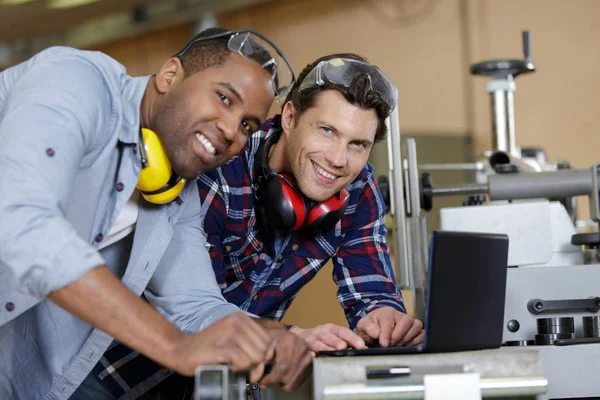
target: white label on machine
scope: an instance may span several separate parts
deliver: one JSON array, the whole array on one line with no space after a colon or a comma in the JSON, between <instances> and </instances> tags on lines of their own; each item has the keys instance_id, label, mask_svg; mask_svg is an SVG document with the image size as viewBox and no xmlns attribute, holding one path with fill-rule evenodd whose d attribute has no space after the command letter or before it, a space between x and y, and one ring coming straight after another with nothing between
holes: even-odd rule
<instances>
[{"instance_id":1,"label":"white label on machine","mask_svg":"<svg viewBox=\"0 0 600 400\"><path fill-rule=\"evenodd\" d=\"M480 377L479 373L460 373L456 374L433 374L424 376L424 400L481 400Z\"/></svg>"}]
</instances>

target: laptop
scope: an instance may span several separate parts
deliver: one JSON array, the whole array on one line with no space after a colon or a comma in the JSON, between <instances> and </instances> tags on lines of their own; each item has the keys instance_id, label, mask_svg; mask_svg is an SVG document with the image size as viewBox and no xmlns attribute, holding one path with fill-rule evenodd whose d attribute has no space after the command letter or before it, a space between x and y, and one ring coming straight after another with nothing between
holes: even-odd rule
<instances>
[{"instance_id":1,"label":"laptop","mask_svg":"<svg viewBox=\"0 0 600 400\"><path fill-rule=\"evenodd\" d=\"M444 231L434 231L430 243L424 344L419 346L383 347L322 351L318 356L351 356L384 355L462 351L498 348L502 345L509 240L507 235L502 234Z\"/></svg>"}]
</instances>

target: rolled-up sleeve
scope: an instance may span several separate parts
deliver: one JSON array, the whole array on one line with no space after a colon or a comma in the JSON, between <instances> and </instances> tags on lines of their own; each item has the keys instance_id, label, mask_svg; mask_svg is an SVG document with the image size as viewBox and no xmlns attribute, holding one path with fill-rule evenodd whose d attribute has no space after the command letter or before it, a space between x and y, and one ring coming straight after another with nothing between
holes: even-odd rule
<instances>
[{"instance_id":1,"label":"rolled-up sleeve","mask_svg":"<svg viewBox=\"0 0 600 400\"><path fill-rule=\"evenodd\" d=\"M334 279L338 287L338 299L343 307L350 326L354 330L358 321L374 309L389 306L401 312L406 313L400 290L397 286L386 241L385 214L385 208L382 196L377 189L370 173L359 198L352 223L347 229L347 233L334 260Z\"/></svg>"},{"instance_id":2,"label":"rolled-up sleeve","mask_svg":"<svg viewBox=\"0 0 600 400\"><path fill-rule=\"evenodd\" d=\"M96 145L96 133L106 122L110 101L104 81L96 69L88 62L73 57L62 60L50 60L34 65L14 82L0 107L0 267L10 270L18 290L37 297L42 297L67 285L103 262L97 250L79 235L65 217L76 174L86 156L86 149Z\"/></svg>"}]
</instances>

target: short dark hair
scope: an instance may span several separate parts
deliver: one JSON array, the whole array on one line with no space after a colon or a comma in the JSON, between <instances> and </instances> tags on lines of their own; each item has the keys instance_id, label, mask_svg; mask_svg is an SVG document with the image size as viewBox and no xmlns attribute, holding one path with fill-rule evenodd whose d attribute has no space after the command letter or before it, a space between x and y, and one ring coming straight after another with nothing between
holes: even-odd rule
<instances>
[{"instance_id":1,"label":"short dark hair","mask_svg":"<svg viewBox=\"0 0 600 400\"><path fill-rule=\"evenodd\" d=\"M178 52L174 56L179 58L184 69L184 73L186 77L204 69L214 67L218 67L225 63L231 54L231 50L228 49L228 43L231 36L225 35L207 40L200 40L200 39L227 33L228 32L236 32L225 28L214 27L203 30L192 39ZM272 58L269 52L259 44L252 40L254 51L249 57L262 66ZM275 84L278 85L277 78L275 75Z\"/></svg>"},{"instance_id":2,"label":"short dark hair","mask_svg":"<svg viewBox=\"0 0 600 400\"><path fill-rule=\"evenodd\" d=\"M351 104L366 110L373 109L376 111L378 119L378 125L375 136L374 142L378 142L384 139L387 135L387 128L385 124L385 119L389 116L391 111L389 106L380 93L371 90L370 78L364 74L358 75L353 81L349 88L343 85L328 83L304 89L299 92L298 88L309 73L317 66L319 62L329 60L335 58L345 58L368 62L365 58L357 54L351 53L341 53L324 56L316 60L304 68L284 101L283 106L290 101L294 107L296 114L296 119L314 105L319 95L326 90L336 90L343 95L346 100Z\"/></svg>"},{"instance_id":3,"label":"short dark hair","mask_svg":"<svg viewBox=\"0 0 600 400\"><path fill-rule=\"evenodd\" d=\"M180 59L184 69L185 76L189 76L201 70L212 67L218 67L226 62L230 54L230 52L227 46L229 38L226 36L219 37L209 40L203 41L199 39L224 33L229 31L229 29L215 27L206 29L196 35L180 50L173 56Z\"/></svg>"}]
</instances>

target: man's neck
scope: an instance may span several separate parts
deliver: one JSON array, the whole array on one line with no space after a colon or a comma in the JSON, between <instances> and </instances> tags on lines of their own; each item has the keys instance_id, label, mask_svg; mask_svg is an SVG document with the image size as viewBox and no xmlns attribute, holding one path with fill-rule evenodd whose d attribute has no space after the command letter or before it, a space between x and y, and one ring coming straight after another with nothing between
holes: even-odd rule
<instances>
[{"instance_id":1,"label":"man's neck","mask_svg":"<svg viewBox=\"0 0 600 400\"><path fill-rule=\"evenodd\" d=\"M155 88L155 76L151 76L149 80L141 102L140 109L140 123L141 127L148 128L152 129L150 121L151 121L152 111L152 106L158 94Z\"/></svg>"},{"instance_id":2,"label":"man's neck","mask_svg":"<svg viewBox=\"0 0 600 400\"><path fill-rule=\"evenodd\" d=\"M280 172L291 172L285 149L287 136L285 132L281 132L279 140L271 146L268 156L267 154L269 168L270 167L273 171Z\"/></svg>"}]
</instances>

